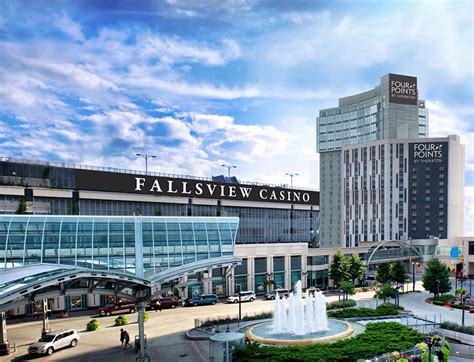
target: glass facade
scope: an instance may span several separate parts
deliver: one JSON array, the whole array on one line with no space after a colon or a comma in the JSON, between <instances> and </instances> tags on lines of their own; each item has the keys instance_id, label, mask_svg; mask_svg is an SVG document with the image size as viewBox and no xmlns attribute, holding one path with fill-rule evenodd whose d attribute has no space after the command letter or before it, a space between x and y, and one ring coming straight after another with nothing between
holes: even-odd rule
<instances>
[{"instance_id":1,"label":"glass facade","mask_svg":"<svg viewBox=\"0 0 474 362\"><path fill-rule=\"evenodd\" d=\"M0 268L12 268L37 263L46 263L72 265L97 270L114 270L134 274L142 273L147 277L165 270L209 258L233 255L239 220L237 218L167 217L136 217L40 216L0 215Z\"/></svg>"}]
</instances>

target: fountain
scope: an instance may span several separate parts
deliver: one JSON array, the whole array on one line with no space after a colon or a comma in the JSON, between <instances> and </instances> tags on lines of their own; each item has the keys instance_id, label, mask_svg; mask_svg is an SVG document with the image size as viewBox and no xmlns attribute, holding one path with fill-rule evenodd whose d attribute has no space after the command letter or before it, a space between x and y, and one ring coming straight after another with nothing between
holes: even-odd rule
<instances>
[{"instance_id":1,"label":"fountain","mask_svg":"<svg viewBox=\"0 0 474 362\"><path fill-rule=\"evenodd\" d=\"M354 333L354 328L348 322L332 319L328 319L326 313L326 298L320 291L307 295L304 300L301 287L301 281L298 281L295 286L295 293L291 293L286 300L278 295L276 295L273 313L273 320L269 322L260 323L248 329L246 333L247 338L258 343L273 345L310 344L329 342L350 336Z\"/></svg>"}]
</instances>

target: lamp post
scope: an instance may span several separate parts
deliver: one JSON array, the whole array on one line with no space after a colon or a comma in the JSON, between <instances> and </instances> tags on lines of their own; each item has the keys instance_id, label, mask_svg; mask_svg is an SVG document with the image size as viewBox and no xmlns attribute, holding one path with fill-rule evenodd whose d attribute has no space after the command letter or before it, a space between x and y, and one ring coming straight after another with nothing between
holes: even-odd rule
<instances>
[{"instance_id":1,"label":"lamp post","mask_svg":"<svg viewBox=\"0 0 474 362\"><path fill-rule=\"evenodd\" d=\"M238 297L239 313L238 322L238 326L240 326L241 316L241 293L240 284L238 285L236 285L236 292L238 293Z\"/></svg>"},{"instance_id":2,"label":"lamp post","mask_svg":"<svg viewBox=\"0 0 474 362\"><path fill-rule=\"evenodd\" d=\"M145 160L145 174L149 173L148 172L148 159L151 158L156 158L156 156L154 155L145 154L137 153L136 156L141 157L143 157Z\"/></svg>"},{"instance_id":3,"label":"lamp post","mask_svg":"<svg viewBox=\"0 0 474 362\"><path fill-rule=\"evenodd\" d=\"M293 186L293 178L294 176L298 176L300 174L296 173L286 173L287 176L290 176L290 185L292 189Z\"/></svg>"},{"instance_id":4,"label":"lamp post","mask_svg":"<svg viewBox=\"0 0 474 362\"><path fill-rule=\"evenodd\" d=\"M441 345L439 338L440 337L435 337L430 335L426 337L425 343L427 344L428 348L428 361L431 362L432 358L431 359L431 354L432 348L434 352L436 352L440 349Z\"/></svg>"},{"instance_id":5,"label":"lamp post","mask_svg":"<svg viewBox=\"0 0 474 362\"><path fill-rule=\"evenodd\" d=\"M415 292L415 268L416 262L412 262L412 271L413 275L412 279L413 285L413 292Z\"/></svg>"},{"instance_id":6,"label":"lamp post","mask_svg":"<svg viewBox=\"0 0 474 362\"><path fill-rule=\"evenodd\" d=\"M233 165L229 165L223 164L220 166L227 168L228 172L228 177L232 176L231 175L231 169L233 168L237 168L237 166Z\"/></svg>"}]
</instances>

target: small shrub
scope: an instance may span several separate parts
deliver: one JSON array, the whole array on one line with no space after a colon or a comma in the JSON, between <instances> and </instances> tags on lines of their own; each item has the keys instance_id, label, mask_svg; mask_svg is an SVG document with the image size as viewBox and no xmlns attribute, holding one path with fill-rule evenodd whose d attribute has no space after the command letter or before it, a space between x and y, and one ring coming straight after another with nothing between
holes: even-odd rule
<instances>
[{"instance_id":1,"label":"small shrub","mask_svg":"<svg viewBox=\"0 0 474 362\"><path fill-rule=\"evenodd\" d=\"M120 316L115 319L115 326L120 326L127 325L128 323L128 317L126 316Z\"/></svg>"},{"instance_id":2,"label":"small shrub","mask_svg":"<svg viewBox=\"0 0 474 362\"><path fill-rule=\"evenodd\" d=\"M96 320L94 319L87 323L86 328L87 331L94 331L100 328L100 323Z\"/></svg>"},{"instance_id":3,"label":"small shrub","mask_svg":"<svg viewBox=\"0 0 474 362\"><path fill-rule=\"evenodd\" d=\"M442 301L436 300L435 300L431 302L435 305L442 306L443 306L447 303Z\"/></svg>"},{"instance_id":4,"label":"small shrub","mask_svg":"<svg viewBox=\"0 0 474 362\"><path fill-rule=\"evenodd\" d=\"M150 317L148 312L145 311L144 314L144 322L147 322L148 321Z\"/></svg>"},{"instance_id":5,"label":"small shrub","mask_svg":"<svg viewBox=\"0 0 474 362\"><path fill-rule=\"evenodd\" d=\"M454 295L450 294L445 294L443 295L436 297L438 298L433 298L434 301L439 301L444 302L451 301L451 302L455 300L455 299Z\"/></svg>"},{"instance_id":6,"label":"small shrub","mask_svg":"<svg viewBox=\"0 0 474 362\"><path fill-rule=\"evenodd\" d=\"M400 311L399 307L387 303L380 305L377 309L367 308L351 308L342 310L334 311L330 311L327 313L328 317L339 318L344 318L367 317L373 317L393 315L397 315Z\"/></svg>"},{"instance_id":7,"label":"small shrub","mask_svg":"<svg viewBox=\"0 0 474 362\"><path fill-rule=\"evenodd\" d=\"M356 305L356 301L352 299L348 299L348 300L337 301L333 302L327 304L327 310L337 309L349 307L353 307Z\"/></svg>"},{"instance_id":8,"label":"small shrub","mask_svg":"<svg viewBox=\"0 0 474 362\"><path fill-rule=\"evenodd\" d=\"M449 349L446 348L446 346L443 346L440 350L440 351L443 355L443 362L448 362L449 360L449 353L450 353Z\"/></svg>"}]
</instances>

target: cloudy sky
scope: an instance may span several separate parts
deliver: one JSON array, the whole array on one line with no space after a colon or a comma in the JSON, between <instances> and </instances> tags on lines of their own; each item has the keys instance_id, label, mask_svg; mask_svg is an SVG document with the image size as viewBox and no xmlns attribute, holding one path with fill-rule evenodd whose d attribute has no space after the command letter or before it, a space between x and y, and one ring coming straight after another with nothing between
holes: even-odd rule
<instances>
[{"instance_id":1,"label":"cloudy sky","mask_svg":"<svg viewBox=\"0 0 474 362\"><path fill-rule=\"evenodd\" d=\"M336 106L339 97L367 90L378 84L380 77L389 72L418 76L420 97L426 99L430 114L430 136L443 136L457 132L466 146L466 219L474 219L474 121L473 3L469 1L435 2L316 1L264 0L145 0L59 1L51 0L21 1L8 0L0 2L0 155L137 169L144 169L144 161L134 156L138 152L157 155L148 165L152 171L205 176L223 174L222 163L236 165L235 173L240 179L278 184L290 182L286 173L298 173L294 180L296 186L319 188L319 157L315 151L316 135L315 119L319 109ZM474 234L474 222L466 223L466 233Z\"/></svg>"}]
</instances>

